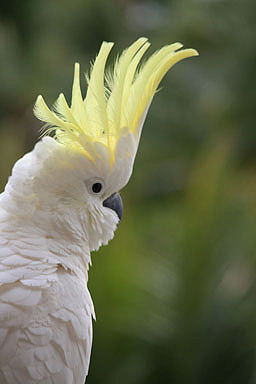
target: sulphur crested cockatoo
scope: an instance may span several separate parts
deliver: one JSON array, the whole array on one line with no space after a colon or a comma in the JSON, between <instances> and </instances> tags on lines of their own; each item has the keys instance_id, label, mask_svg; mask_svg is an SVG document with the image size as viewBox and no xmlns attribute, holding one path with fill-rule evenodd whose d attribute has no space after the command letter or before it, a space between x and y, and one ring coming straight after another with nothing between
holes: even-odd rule
<instances>
[{"instance_id":1,"label":"sulphur crested cockatoo","mask_svg":"<svg viewBox=\"0 0 256 384\"><path fill-rule=\"evenodd\" d=\"M130 178L143 124L153 96L163 76L178 61L198 54L194 49L179 50L183 46L179 43L166 46L156 52L140 65L143 55L150 45L146 38L141 38L127 48L116 62L112 71L105 72L105 64L113 43L103 43L87 78L88 86L86 97L81 97L79 64L75 64L71 106L66 101L64 95L60 94L52 110L48 108L41 95L37 98L34 109L35 116L46 124L46 133L54 133L54 137L46 135L37 143L32 151L16 162L4 191L0 197L0 384L19 384L59 384L84 383L88 370L92 340L92 319L94 315L93 303L87 287L88 269L91 262L90 253L112 239L122 213L122 204L118 191L124 187Z\"/></svg>"}]
</instances>

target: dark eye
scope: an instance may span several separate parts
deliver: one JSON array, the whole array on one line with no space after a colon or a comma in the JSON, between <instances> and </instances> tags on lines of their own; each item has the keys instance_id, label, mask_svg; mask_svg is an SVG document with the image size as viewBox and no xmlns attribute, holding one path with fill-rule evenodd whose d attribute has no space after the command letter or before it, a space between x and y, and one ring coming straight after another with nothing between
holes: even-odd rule
<instances>
[{"instance_id":1,"label":"dark eye","mask_svg":"<svg viewBox=\"0 0 256 384\"><path fill-rule=\"evenodd\" d=\"M87 191L92 195L96 195L100 196L103 195L105 187L104 179L100 177L93 177L84 181L87 188Z\"/></svg>"},{"instance_id":2,"label":"dark eye","mask_svg":"<svg viewBox=\"0 0 256 384\"><path fill-rule=\"evenodd\" d=\"M95 193L100 193L102 189L102 184L98 182L97 182L93 184L92 187L92 191Z\"/></svg>"}]
</instances>

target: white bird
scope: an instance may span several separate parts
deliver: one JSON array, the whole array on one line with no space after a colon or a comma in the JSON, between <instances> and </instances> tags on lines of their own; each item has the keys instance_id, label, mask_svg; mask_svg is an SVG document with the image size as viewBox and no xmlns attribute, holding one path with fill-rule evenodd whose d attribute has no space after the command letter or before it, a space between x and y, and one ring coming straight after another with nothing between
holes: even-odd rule
<instances>
[{"instance_id":1,"label":"white bird","mask_svg":"<svg viewBox=\"0 0 256 384\"><path fill-rule=\"evenodd\" d=\"M92 300L87 287L89 265L91 264L90 252L111 240L122 213L121 199L117 192L125 186L130 178L142 128L152 98L162 78L172 65L184 58L197 55L195 49L179 50L183 45L177 43L166 46L156 52L140 66L142 56L149 46L147 39L141 38L127 48L115 63L113 71L105 72L105 64L113 43L103 43L90 72L86 97L81 97L79 63L75 65L71 107L69 107L63 94L59 96L51 112L40 95L34 108L35 115L47 125L46 133L54 132L54 137L45 136L37 143L32 151L16 162L4 191L0 196L0 384L6 384L82 384L87 376L92 342L92 319L95 315Z\"/></svg>"}]
</instances>

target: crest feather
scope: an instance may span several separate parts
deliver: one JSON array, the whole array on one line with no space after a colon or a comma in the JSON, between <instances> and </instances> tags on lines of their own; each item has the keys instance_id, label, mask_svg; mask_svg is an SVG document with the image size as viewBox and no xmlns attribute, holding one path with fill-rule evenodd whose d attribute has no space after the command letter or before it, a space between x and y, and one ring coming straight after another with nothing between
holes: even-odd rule
<instances>
[{"instance_id":1,"label":"crest feather","mask_svg":"<svg viewBox=\"0 0 256 384\"><path fill-rule=\"evenodd\" d=\"M182 44L176 43L163 47L152 55L141 65L142 57L150 45L146 38L141 37L128 47L116 61L112 72L107 72L105 68L106 62L114 43L103 42L91 70L88 80L88 87L86 96L83 100L80 84L80 68L78 63L75 64L71 106L69 107L63 94L59 95L52 111L48 108L41 95L37 98L34 109L34 113L36 117L46 123L46 134L54 130L56 139L61 143L68 146L73 150L81 151L92 160L100 156L98 148L105 147L108 154L110 165L116 161L115 150L120 139L125 135L133 134L138 147L141 129L150 103L164 75L174 64L185 58L198 55L194 49L187 49L181 50ZM133 156L137 153L135 149Z\"/></svg>"},{"instance_id":2,"label":"crest feather","mask_svg":"<svg viewBox=\"0 0 256 384\"><path fill-rule=\"evenodd\" d=\"M107 113L107 109L105 93L104 80L105 67L106 61L114 43L103 42L93 65L88 83L87 95L84 101L84 106L88 114L89 118L89 123L94 131L100 137L108 136L109 128ZM97 128L95 129L95 124Z\"/></svg>"},{"instance_id":3,"label":"crest feather","mask_svg":"<svg viewBox=\"0 0 256 384\"><path fill-rule=\"evenodd\" d=\"M123 52L116 64L114 68L114 72L112 85L109 91L109 97L107 105L107 111L111 129L111 135L113 139L120 126L121 114L124 109L124 101L123 99L125 82L129 65L130 65L133 58L137 51L146 43L147 39L145 38L140 38L127 49Z\"/></svg>"}]
</instances>

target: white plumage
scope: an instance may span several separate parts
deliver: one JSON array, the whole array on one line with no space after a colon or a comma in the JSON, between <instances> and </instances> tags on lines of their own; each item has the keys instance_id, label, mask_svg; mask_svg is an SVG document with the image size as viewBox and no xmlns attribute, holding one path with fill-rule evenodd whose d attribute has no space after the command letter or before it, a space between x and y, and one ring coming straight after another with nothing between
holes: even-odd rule
<instances>
[{"instance_id":1,"label":"white plumage","mask_svg":"<svg viewBox=\"0 0 256 384\"><path fill-rule=\"evenodd\" d=\"M92 317L94 313L93 305L87 286L87 274L90 257L84 213L79 210L79 203L76 210L70 208L67 200L75 197L69 192L63 196L64 201L60 213L57 207L60 203L50 197L47 180L55 179L62 173L61 185L54 184L59 191L71 182L61 167L60 154L65 149L52 138L44 138L35 148L33 152L27 155L16 164L5 191L0 197L0 222L1 238L0 261L1 265L0 272L1 287L0 292L0 383L83 383L88 370L92 338ZM117 221L111 211L105 207L114 228Z\"/></svg>"},{"instance_id":2,"label":"white plumage","mask_svg":"<svg viewBox=\"0 0 256 384\"><path fill-rule=\"evenodd\" d=\"M92 340L92 320L95 316L92 300L87 287L90 252L107 243L114 235L120 216L118 209L110 204L113 194L125 186L131 175L143 123L154 93L160 81L169 68L179 60L196 54L195 50L183 50L175 52L182 45L174 44L163 48L155 54L138 70L139 61L150 44L142 37L122 54L114 69L114 75L107 75L108 90L104 85L104 71L106 59L112 45L104 43L92 69L86 99L82 99L79 80L79 66L75 65L75 72L71 108L67 104L64 96L60 95L54 111L49 110L42 97L38 98L35 108L35 114L56 132L55 138L45 137L37 144L32 152L26 155L16 163L4 191L0 196L0 384L83 384L88 372Z\"/></svg>"}]
</instances>

